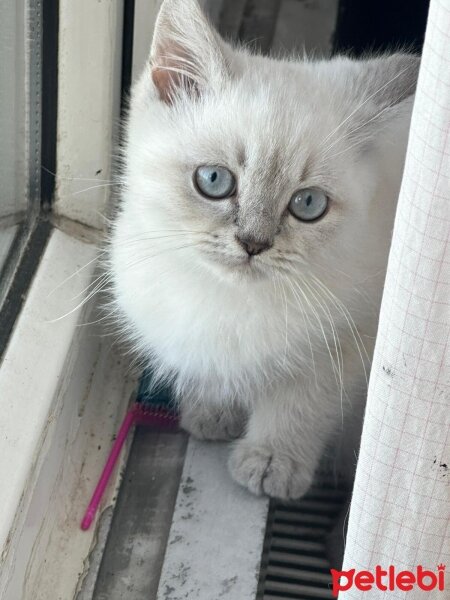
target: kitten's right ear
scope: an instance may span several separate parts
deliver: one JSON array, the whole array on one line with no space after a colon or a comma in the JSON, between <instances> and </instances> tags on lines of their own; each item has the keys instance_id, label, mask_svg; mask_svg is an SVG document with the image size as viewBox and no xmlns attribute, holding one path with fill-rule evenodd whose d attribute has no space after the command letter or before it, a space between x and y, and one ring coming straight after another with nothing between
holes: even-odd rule
<instances>
[{"instance_id":1,"label":"kitten's right ear","mask_svg":"<svg viewBox=\"0 0 450 600\"><path fill-rule=\"evenodd\" d=\"M206 88L219 86L229 74L228 64L225 57L226 49L224 43L205 17L196 0L164 0L156 22L150 59L151 77L161 100L171 105L178 91L183 91L193 96L200 95Z\"/></svg>"},{"instance_id":2,"label":"kitten's right ear","mask_svg":"<svg viewBox=\"0 0 450 600\"><path fill-rule=\"evenodd\" d=\"M366 96L370 98L374 106L378 109L393 107L399 104L404 100L414 94L420 65L420 57L412 54L402 53L397 53L392 55L383 57L376 58L360 62L361 67L361 71L358 77L359 86L361 90Z\"/></svg>"}]
</instances>

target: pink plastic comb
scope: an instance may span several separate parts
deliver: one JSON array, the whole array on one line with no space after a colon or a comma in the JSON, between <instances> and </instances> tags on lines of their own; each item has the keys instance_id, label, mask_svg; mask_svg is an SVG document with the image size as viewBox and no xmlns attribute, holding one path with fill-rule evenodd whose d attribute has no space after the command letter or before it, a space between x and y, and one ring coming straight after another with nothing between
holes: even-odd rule
<instances>
[{"instance_id":1,"label":"pink plastic comb","mask_svg":"<svg viewBox=\"0 0 450 600\"><path fill-rule=\"evenodd\" d=\"M138 425L167 429L175 429L178 424L178 419L176 414L167 409L151 407L145 407L144 403L135 402L125 416L109 454L101 475L94 491L81 523L81 529L85 531L89 529L94 519L99 506L123 446L132 427Z\"/></svg>"}]
</instances>

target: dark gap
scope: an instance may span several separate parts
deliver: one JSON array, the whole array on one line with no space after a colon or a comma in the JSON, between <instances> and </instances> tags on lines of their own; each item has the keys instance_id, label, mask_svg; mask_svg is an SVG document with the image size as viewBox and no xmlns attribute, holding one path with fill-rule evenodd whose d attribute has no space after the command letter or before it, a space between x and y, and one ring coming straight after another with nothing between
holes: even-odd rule
<instances>
[{"instance_id":1,"label":"dark gap","mask_svg":"<svg viewBox=\"0 0 450 600\"><path fill-rule=\"evenodd\" d=\"M121 106L120 110L121 118L125 116L128 108L130 91L132 80L133 43L134 33L135 0L124 0L123 26L122 51L121 93Z\"/></svg>"},{"instance_id":2,"label":"dark gap","mask_svg":"<svg viewBox=\"0 0 450 600\"><path fill-rule=\"evenodd\" d=\"M275 516L274 522L279 525L286 525L294 527L300 527L305 525L316 528L323 528L331 523L331 519L326 517L325 515L320 515L324 522L319 522L311 521L310 517L317 515L311 511L308 513L300 508L298 518L294 519L282 518Z\"/></svg>"},{"instance_id":3,"label":"dark gap","mask_svg":"<svg viewBox=\"0 0 450 600\"><path fill-rule=\"evenodd\" d=\"M311 596L311 595L303 593L299 597L298 593L287 591L282 592L269 590L268 593L273 597L280 598L283 600L321 600L315 595Z\"/></svg>"},{"instance_id":4,"label":"dark gap","mask_svg":"<svg viewBox=\"0 0 450 600\"><path fill-rule=\"evenodd\" d=\"M281 506L278 506L276 511L280 518L286 520L298 518L298 513L300 512L303 514L310 514L319 517L324 517L328 515L330 511L325 509L325 507L319 508L308 506L307 503L305 507L301 501L295 508L288 510Z\"/></svg>"},{"instance_id":5,"label":"dark gap","mask_svg":"<svg viewBox=\"0 0 450 600\"><path fill-rule=\"evenodd\" d=\"M323 549L311 550L302 550L287 548L274 542L271 546L271 550L281 552L288 554L292 554L294 556L305 556L319 558L324 558L324 553Z\"/></svg>"},{"instance_id":6,"label":"dark gap","mask_svg":"<svg viewBox=\"0 0 450 600\"><path fill-rule=\"evenodd\" d=\"M52 226L48 220L40 219L28 241L26 247L3 304L0 313L0 360L6 348L9 338L13 330L16 319L24 303L26 296L28 290L47 243ZM18 236L23 232L19 231Z\"/></svg>"},{"instance_id":7,"label":"dark gap","mask_svg":"<svg viewBox=\"0 0 450 600\"><path fill-rule=\"evenodd\" d=\"M403 48L420 54L423 45L429 5L429 0L379 0L375 1L347 0L340 0L338 10L337 24L333 42L333 53L349 53L356 57L369 53L377 53L397 50Z\"/></svg>"},{"instance_id":8,"label":"dark gap","mask_svg":"<svg viewBox=\"0 0 450 600\"><path fill-rule=\"evenodd\" d=\"M270 582L278 583L282 583L294 585L304 585L310 587L325 589L328 589L331 582L331 576L330 578L330 582L324 582L314 581L305 577L301 576L293 578L291 577L280 576L268 575L266 579L266 592L270 591Z\"/></svg>"},{"instance_id":9,"label":"dark gap","mask_svg":"<svg viewBox=\"0 0 450 600\"><path fill-rule=\"evenodd\" d=\"M275 502L271 499L269 506L262 552L259 573L258 586L255 600L262 600L264 595L267 570L270 560L270 551L272 547L272 533L274 513L276 507Z\"/></svg>"},{"instance_id":10,"label":"dark gap","mask_svg":"<svg viewBox=\"0 0 450 600\"><path fill-rule=\"evenodd\" d=\"M342 487L337 487L333 484L325 484L316 490L312 490L305 495L301 500L316 501L328 501L341 502L345 498L348 493L348 490L346 490Z\"/></svg>"},{"instance_id":11,"label":"dark gap","mask_svg":"<svg viewBox=\"0 0 450 600\"><path fill-rule=\"evenodd\" d=\"M331 516L338 514L340 510L340 505L335 507L336 508L331 509L325 505L312 508L308 507L304 507L300 505L299 507L294 507L288 508L281 506L277 506L277 512L282 513L283 517L280 516L276 519L285 522L289 522L289 516L293 514L297 514L300 510L304 515Z\"/></svg>"},{"instance_id":12,"label":"dark gap","mask_svg":"<svg viewBox=\"0 0 450 600\"><path fill-rule=\"evenodd\" d=\"M282 533L277 531L276 536L280 539L302 541L309 541L320 542L324 540L324 536L319 536L316 534L304 533L300 536L299 534L292 534Z\"/></svg>"},{"instance_id":13,"label":"dark gap","mask_svg":"<svg viewBox=\"0 0 450 600\"><path fill-rule=\"evenodd\" d=\"M284 561L272 559L270 562L271 565L286 568L290 568L295 571L301 568L310 572L312 572L329 575L330 569L326 567L320 567L312 565L300 565L296 563L288 563ZM295 553L294 556L302 556L298 553Z\"/></svg>"},{"instance_id":14,"label":"dark gap","mask_svg":"<svg viewBox=\"0 0 450 600\"><path fill-rule=\"evenodd\" d=\"M58 91L58 73L59 3L52 0L44 0L42 7L42 82L41 105L41 173L40 188L42 209L47 212L51 209L55 187L55 180L57 160L57 113Z\"/></svg>"}]
</instances>

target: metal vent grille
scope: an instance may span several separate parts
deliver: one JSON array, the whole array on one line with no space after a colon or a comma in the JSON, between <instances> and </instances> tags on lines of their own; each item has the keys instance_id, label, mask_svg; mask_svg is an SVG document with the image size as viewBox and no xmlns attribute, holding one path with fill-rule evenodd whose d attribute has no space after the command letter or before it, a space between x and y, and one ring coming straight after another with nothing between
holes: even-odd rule
<instances>
[{"instance_id":1,"label":"metal vent grille","mask_svg":"<svg viewBox=\"0 0 450 600\"><path fill-rule=\"evenodd\" d=\"M301 501L290 503L273 502L270 509L260 577L258 600L325 600L333 598L331 591L330 565L326 557L325 546L325 537L332 527L347 495L345 491L328 486L314 487Z\"/></svg>"}]
</instances>

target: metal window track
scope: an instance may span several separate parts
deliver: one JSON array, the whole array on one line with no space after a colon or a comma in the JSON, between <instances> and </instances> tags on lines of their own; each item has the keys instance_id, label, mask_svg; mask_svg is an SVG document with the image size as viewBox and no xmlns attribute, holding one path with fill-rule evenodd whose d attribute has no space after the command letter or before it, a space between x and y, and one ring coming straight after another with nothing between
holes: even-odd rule
<instances>
[{"instance_id":1,"label":"metal window track","mask_svg":"<svg viewBox=\"0 0 450 600\"><path fill-rule=\"evenodd\" d=\"M265 547L262 562L258 600L312 600L332 598L330 569L325 550L325 537L332 527L341 509L346 496L346 491L332 485L315 486L301 501L289 504L272 501L269 512Z\"/></svg>"}]
</instances>

